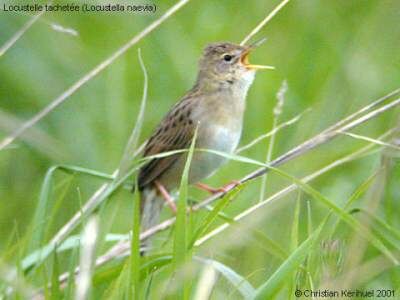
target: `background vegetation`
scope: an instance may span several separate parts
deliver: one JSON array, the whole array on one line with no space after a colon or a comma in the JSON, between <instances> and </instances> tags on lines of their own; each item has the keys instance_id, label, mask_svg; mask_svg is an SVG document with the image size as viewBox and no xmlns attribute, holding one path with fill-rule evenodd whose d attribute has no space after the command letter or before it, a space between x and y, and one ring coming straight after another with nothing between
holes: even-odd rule
<instances>
[{"instance_id":1,"label":"background vegetation","mask_svg":"<svg viewBox=\"0 0 400 300\"><path fill-rule=\"evenodd\" d=\"M395 289L398 297L400 293L400 271L396 265L400 248L400 198L398 149L390 149L347 136L340 137L280 167L285 172L299 179L369 144L372 152L335 168L306 185L297 182L301 189L272 201L236 223L232 218L260 202L261 179L252 181L220 202L212 203L219 217L207 210L196 212L187 220L180 213L178 225L156 235L149 257L119 258L94 271L91 299L122 299L132 295L147 299L177 298L203 299L209 290L211 299L228 298L292 299L295 289ZM48 297L68 299L80 294L72 283L58 286L56 277L79 264L79 245L70 240L70 249L49 255L40 265L24 269L23 258L48 243L57 232L107 179L58 169L46 178L46 173L52 166L64 164L111 175L119 165L126 144L137 119L143 91L143 76L136 50L140 47L148 78L147 104L140 141L144 141L165 113L194 83L200 51L209 42L225 40L239 42L277 5L278 1L223 1L192 1L88 83L14 143L0 151L0 293L10 293L10 286L22 299L53 281L52 288L41 291ZM273 159L365 105L399 87L400 71L400 2L393 0L341 0L333 1L307 0L290 2L256 37L268 36L268 41L252 55L252 61L276 66L276 71L259 72L249 94L241 146L273 129L276 93L285 79L289 88L277 124L284 122L307 109L312 108L299 121L277 132L272 150ZM42 16L0 59L0 140L33 115L154 20L176 2L168 0L153 2L158 6L156 14L102 13L49 13ZM134 196L126 186L116 190L95 213L99 225L95 256L99 257L134 227ZM396 124L398 112L395 108L352 131L360 135L376 138ZM205 183L217 186L242 177L260 166L233 160ZM25 14L0 12L0 46L14 35L30 17ZM294 182L275 171L266 178L265 199ZM194 248L179 247L186 236L188 241L199 238L226 221L232 226ZM266 139L241 154L254 160L265 162L270 140ZM92 218L84 218L69 236L79 235L85 226L97 228ZM188 194L191 201L199 201L208 195L190 187ZM326 200L343 210L331 214ZM171 212L165 208L162 219L172 217ZM68 32L57 30L54 24L67 28ZM130 176L127 185L134 181Z\"/></svg>"}]
</instances>

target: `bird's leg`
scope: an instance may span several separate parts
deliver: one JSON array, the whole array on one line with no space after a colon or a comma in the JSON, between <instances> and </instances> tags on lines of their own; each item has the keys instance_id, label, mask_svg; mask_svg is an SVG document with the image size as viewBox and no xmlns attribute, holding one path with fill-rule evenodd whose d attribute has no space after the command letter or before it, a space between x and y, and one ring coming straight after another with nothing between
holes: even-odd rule
<instances>
[{"instance_id":1,"label":"bird's leg","mask_svg":"<svg viewBox=\"0 0 400 300\"><path fill-rule=\"evenodd\" d=\"M176 214L177 210L177 208L172 197L171 196L164 186L158 181L156 180L154 183L157 189L161 195L173 212L174 213Z\"/></svg>"},{"instance_id":2,"label":"bird's leg","mask_svg":"<svg viewBox=\"0 0 400 300\"><path fill-rule=\"evenodd\" d=\"M232 180L231 182L219 188L214 188L207 185L203 183L196 183L195 186L200 189L204 190L212 194L221 193L219 192L226 193L235 187L240 184L240 182L236 180Z\"/></svg>"},{"instance_id":3,"label":"bird's leg","mask_svg":"<svg viewBox=\"0 0 400 300\"><path fill-rule=\"evenodd\" d=\"M206 184L202 183L196 183L195 186L200 189L205 191L211 194L214 194L220 192L219 189L215 188L212 187Z\"/></svg>"},{"instance_id":4,"label":"bird's leg","mask_svg":"<svg viewBox=\"0 0 400 300\"><path fill-rule=\"evenodd\" d=\"M221 192L226 193L230 191L232 189L236 187L241 184L241 182L237 180L233 180L231 181L227 184L223 186L220 188L219 189Z\"/></svg>"}]
</instances>

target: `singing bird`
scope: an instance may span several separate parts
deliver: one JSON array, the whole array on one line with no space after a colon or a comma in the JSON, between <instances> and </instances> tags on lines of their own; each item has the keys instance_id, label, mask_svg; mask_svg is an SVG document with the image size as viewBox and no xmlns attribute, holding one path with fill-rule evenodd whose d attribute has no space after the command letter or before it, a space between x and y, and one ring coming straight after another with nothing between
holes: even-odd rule
<instances>
[{"instance_id":1,"label":"singing bird","mask_svg":"<svg viewBox=\"0 0 400 300\"><path fill-rule=\"evenodd\" d=\"M195 85L179 102L174 105L155 130L145 146L144 156L150 156L170 151L189 148L197 126L197 137L195 143L195 148L211 149L233 154L239 142L241 134L246 103L246 95L254 79L256 71L260 69L270 69L274 67L250 64L248 60L249 53L266 39L264 39L249 46L243 46L227 42L212 43L205 48L199 62L199 70ZM169 156L152 159L140 169L138 177L138 186L141 193L141 231L145 230L157 223L162 206L166 201L174 211L175 206L169 192L179 187L187 155L182 153ZM189 171L189 182L203 188L207 187L199 182L213 174L227 159L215 154L204 152L194 152Z\"/></svg>"}]
</instances>

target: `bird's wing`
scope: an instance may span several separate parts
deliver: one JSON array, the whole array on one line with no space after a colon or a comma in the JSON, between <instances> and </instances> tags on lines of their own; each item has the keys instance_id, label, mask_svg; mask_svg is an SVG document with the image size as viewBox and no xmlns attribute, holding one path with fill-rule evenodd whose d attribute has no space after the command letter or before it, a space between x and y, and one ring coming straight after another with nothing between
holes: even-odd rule
<instances>
[{"instance_id":1,"label":"bird's wing","mask_svg":"<svg viewBox=\"0 0 400 300\"><path fill-rule=\"evenodd\" d=\"M190 108L189 101L183 101L175 106L160 124L147 143L144 152L144 156L150 156L170 151L184 149L188 148L192 140L195 130L195 126L193 122L190 118ZM162 175L183 153L179 153L161 158L156 158L151 160L140 169L138 179L138 185L141 188L151 183Z\"/></svg>"}]
</instances>

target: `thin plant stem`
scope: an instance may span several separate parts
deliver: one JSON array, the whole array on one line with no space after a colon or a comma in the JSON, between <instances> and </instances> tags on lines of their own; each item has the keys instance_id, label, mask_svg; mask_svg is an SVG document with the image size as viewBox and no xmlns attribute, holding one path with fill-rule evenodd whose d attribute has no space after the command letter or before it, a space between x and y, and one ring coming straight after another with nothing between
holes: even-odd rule
<instances>
[{"instance_id":1,"label":"thin plant stem","mask_svg":"<svg viewBox=\"0 0 400 300\"><path fill-rule=\"evenodd\" d=\"M278 125L279 116L281 115L285 99L285 94L287 90L287 84L286 80L284 80L277 94L277 101L276 105L273 110L273 124L272 131L275 132L273 135L272 133L269 143L266 156L265 162L268 163L272 160L273 149L275 144L276 133L276 129ZM267 174L266 174L262 176L261 184L259 202L261 202L265 197L267 182Z\"/></svg>"},{"instance_id":2,"label":"thin plant stem","mask_svg":"<svg viewBox=\"0 0 400 300\"><path fill-rule=\"evenodd\" d=\"M96 76L114 62L118 58L159 26L166 20L186 4L190 0L180 0L163 14L163 15L152 23L113 53L106 59L94 68L71 86L30 119L24 123L8 136L1 141L0 142L0 150L4 149L8 145L12 143L17 138L23 134L27 130L33 126L64 102L85 84Z\"/></svg>"},{"instance_id":3,"label":"thin plant stem","mask_svg":"<svg viewBox=\"0 0 400 300\"><path fill-rule=\"evenodd\" d=\"M301 179L302 182L307 183L313 180L331 170L339 166L358 158L373 148L374 144L370 144L366 146L333 162L318 170L309 175L306 176ZM297 190L299 188L297 184L292 184L279 191L266 199L242 212L233 218L234 221L238 221L242 219L256 211L271 202L281 198L286 195L293 191ZM229 223L224 223L197 241L195 245L199 246L214 236L220 233L226 229L232 224ZM392 134L396 131L396 128L393 128L388 131L379 137L379 139L385 138Z\"/></svg>"},{"instance_id":4,"label":"thin plant stem","mask_svg":"<svg viewBox=\"0 0 400 300\"><path fill-rule=\"evenodd\" d=\"M338 131L347 131L358 126L375 117L399 105L400 105L400 97L391 102L364 115L347 124L343 122L345 120L340 121L326 130L317 135L296 147L277 158L272 162L271 161L271 166L276 166L280 165L288 160L291 160L300 155L305 153L314 148L331 140L339 135ZM268 172L268 167L262 167L242 179L242 183L248 181L258 177ZM339 123L344 124L344 125L338 128Z\"/></svg>"},{"instance_id":5,"label":"thin plant stem","mask_svg":"<svg viewBox=\"0 0 400 300\"><path fill-rule=\"evenodd\" d=\"M337 167L355 159L361 156L373 148L377 144L373 143L362 148L340 159L336 160L330 164L320 169L309 175L302 178L302 182L306 183ZM254 212L271 201L277 200L298 188L297 184L293 184L281 190L263 201L258 203L236 216L234 220L239 220ZM100 266L115 258L127 255L130 249L130 245L129 242L119 242L107 252L96 260L96 266ZM175 217L173 217L164 221L157 225L141 233L140 240L144 240L157 233L167 229L175 223ZM223 231L229 227L230 223L224 223L202 238L196 241L195 246L199 246L209 239ZM196 211L210 204L212 197L210 197L197 204L192 207L191 211ZM398 128L392 128L379 137L379 139L384 139L396 132L397 132ZM68 272L61 275L59 279L61 283L65 283L69 276ZM77 267L74 274L76 274L80 271Z\"/></svg>"},{"instance_id":6,"label":"thin plant stem","mask_svg":"<svg viewBox=\"0 0 400 300\"><path fill-rule=\"evenodd\" d=\"M129 173L131 168L128 168L129 163L142 152L145 146L146 142L142 143L137 149L136 145L140 134L141 126L144 117L145 105L147 100L148 78L146 70L139 49L138 56L139 60L144 76L144 84L141 105L136 123L129 139L121 160L120 166L111 174L112 178L116 178L112 182L106 183L100 186L83 206L55 235L50 241L50 245L59 245L79 223L83 216L87 216L91 212L95 210L106 198L102 197L102 195L112 188L113 184L117 181L125 177L127 173Z\"/></svg>"},{"instance_id":7,"label":"thin plant stem","mask_svg":"<svg viewBox=\"0 0 400 300\"><path fill-rule=\"evenodd\" d=\"M89 294L91 286L92 274L95 257L96 242L97 242L99 231L99 222L97 216L92 216L89 220L84 229L82 235L82 241L80 255L80 269L83 270L79 274L76 281L76 290L75 299L79 300L83 300L88 299Z\"/></svg>"},{"instance_id":8,"label":"thin plant stem","mask_svg":"<svg viewBox=\"0 0 400 300\"><path fill-rule=\"evenodd\" d=\"M0 57L4 55L24 34L43 16L46 11L42 10L37 14L33 16L31 16L29 20L22 26L22 28L15 33L0 49Z\"/></svg>"},{"instance_id":9,"label":"thin plant stem","mask_svg":"<svg viewBox=\"0 0 400 300\"><path fill-rule=\"evenodd\" d=\"M282 123L275 128L268 132L259 136L253 140L249 143L237 149L235 153L240 153L254 146L263 140L275 134L281 130L297 122L303 117L305 113L309 112L312 108L309 108L297 115L291 119L283 123Z\"/></svg>"},{"instance_id":10,"label":"thin plant stem","mask_svg":"<svg viewBox=\"0 0 400 300\"><path fill-rule=\"evenodd\" d=\"M400 150L400 146L396 145L392 143L385 142L375 139L362 135L352 133L348 132L339 131L339 133L353 138L373 143L393 149L398 150Z\"/></svg>"},{"instance_id":11,"label":"thin plant stem","mask_svg":"<svg viewBox=\"0 0 400 300\"><path fill-rule=\"evenodd\" d=\"M394 94L393 91L387 95L383 97L345 118L339 121L325 130L296 147L295 147L271 162L270 166L276 167L303 154L320 145L326 143L339 135L341 131L346 131L356 127L361 124L400 104L400 98L394 100L383 106L361 116L353 121L346 123L345 120L348 121L352 120L353 116L358 116L362 110L362 112L367 111L366 107L374 107L377 102L381 102ZM129 243L122 242L114 246L105 254L97 259L96 265L101 265L114 258L126 253L130 247ZM162 231L170 227L175 222L175 218L171 218L141 233L140 240L144 240L158 232ZM230 189L225 192L219 192L205 199L201 202L193 206L192 210L198 210L221 198L232 189ZM243 183L257 178L268 172L269 168L267 167L262 167L242 178L239 182ZM60 278L61 281L66 280L69 274L63 274ZM396 128L389 131L392 133L396 131Z\"/></svg>"},{"instance_id":12,"label":"thin plant stem","mask_svg":"<svg viewBox=\"0 0 400 300\"><path fill-rule=\"evenodd\" d=\"M244 45L246 43L264 27L287 3L291 0L284 0L270 12L254 29L241 41L240 45Z\"/></svg>"}]
</instances>

